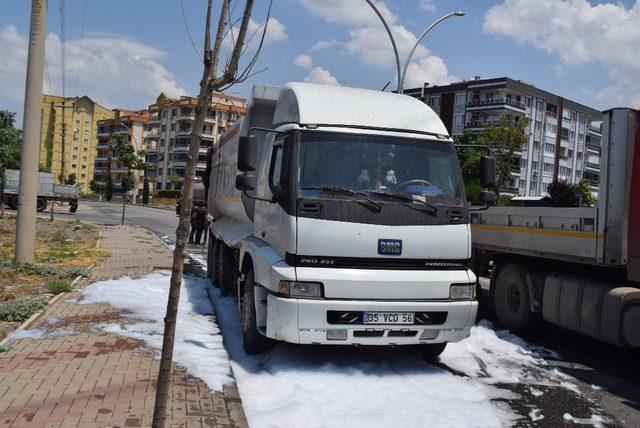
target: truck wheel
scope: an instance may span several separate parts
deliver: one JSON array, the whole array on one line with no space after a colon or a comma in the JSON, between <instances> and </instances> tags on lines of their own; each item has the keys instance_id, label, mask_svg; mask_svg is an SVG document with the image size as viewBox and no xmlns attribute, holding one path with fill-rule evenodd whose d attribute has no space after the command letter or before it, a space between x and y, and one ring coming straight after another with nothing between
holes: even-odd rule
<instances>
[{"instance_id":1,"label":"truck wheel","mask_svg":"<svg viewBox=\"0 0 640 428\"><path fill-rule=\"evenodd\" d=\"M243 333L243 347L245 352L251 355L265 352L273 346L273 341L261 334L258 330L256 319L256 315L254 289L254 277L253 268L251 267L246 274L243 289L243 293L240 306L241 308L241 317Z\"/></svg>"},{"instance_id":2,"label":"truck wheel","mask_svg":"<svg viewBox=\"0 0 640 428\"><path fill-rule=\"evenodd\" d=\"M7 203L10 208L14 210L17 210L18 208L18 197L16 196L12 196L14 197L9 197Z\"/></svg>"},{"instance_id":3,"label":"truck wheel","mask_svg":"<svg viewBox=\"0 0 640 428\"><path fill-rule=\"evenodd\" d=\"M37 212L42 212L47 208L48 202L45 198L39 198L41 197L37 198Z\"/></svg>"},{"instance_id":4,"label":"truck wheel","mask_svg":"<svg viewBox=\"0 0 640 428\"><path fill-rule=\"evenodd\" d=\"M501 326L514 332L523 332L531 329L539 321L539 315L530 311L530 296L524 273L521 267L513 263L508 263L499 270L494 286L493 295L493 303L497 318Z\"/></svg>"},{"instance_id":5,"label":"truck wheel","mask_svg":"<svg viewBox=\"0 0 640 428\"><path fill-rule=\"evenodd\" d=\"M218 286L215 280L216 276L217 258L218 254L218 248L219 244L217 239L210 234L209 238L207 262L207 277L211 279L213 283L216 288Z\"/></svg>"},{"instance_id":6,"label":"truck wheel","mask_svg":"<svg viewBox=\"0 0 640 428\"><path fill-rule=\"evenodd\" d=\"M419 345L419 349L423 358L428 361L434 360L445 350L447 343L439 343Z\"/></svg>"},{"instance_id":7,"label":"truck wheel","mask_svg":"<svg viewBox=\"0 0 640 428\"><path fill-rule=\"evenodd\" d=\"M227 295L234 289L233 284L234 261L232 249L227 246L223 241L219 241L219 247L217 256L218 262L216 268L216 280L223 296Z\"/></svg>"}]
</instances>

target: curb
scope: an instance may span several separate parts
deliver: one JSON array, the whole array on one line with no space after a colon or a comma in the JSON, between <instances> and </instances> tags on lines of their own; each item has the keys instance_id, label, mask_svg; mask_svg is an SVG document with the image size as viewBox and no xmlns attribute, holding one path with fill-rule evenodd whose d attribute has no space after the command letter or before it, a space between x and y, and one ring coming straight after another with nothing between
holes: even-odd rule
<instances>
[{"instance_id":1,"label":"curb","mask_svg":"<svg viewBox=\"0 0 640 428\"><path fill-rule=\"evenodd\" d=\"M47 306L39 311L33 314L26 320L13 331L24 330L26 329L34 322L52 305L64 296L68 294L68 292L64 292L53 296L48 302L47 300ZM77 284L83 277L82 275L78 275L72 282L70 286L75 287ZM0 340L0 347L9 341L9 334L4 339Z\"/></svg>"}]
</instances>

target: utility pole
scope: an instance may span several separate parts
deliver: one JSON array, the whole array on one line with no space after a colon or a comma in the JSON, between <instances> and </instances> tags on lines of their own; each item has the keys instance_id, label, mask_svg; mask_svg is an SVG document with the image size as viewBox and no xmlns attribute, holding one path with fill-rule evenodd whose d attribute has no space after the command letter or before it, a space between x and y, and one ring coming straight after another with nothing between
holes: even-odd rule
<instances>
[{"instance_id":1,"label":"utility pole","mask_svg":"<svg viewBox=\"0 0 640 428\"><path fill-rule=\"evenodd\" d=\"M31 16L26 81L23 126L23 138L21 150L19 193L15 255L16 261L22 263L31 262L34 257L36 226L37 180L39 161L39 150L41 127L41 108L44 67L47 0L32 0Z\"/></svg>"},{"instance_id":2,"label":"utility pole","mask_svg":"<svg viewBox=\"0 0 640 428\"><path fill-rule=\"evenodd\" d=\"M553 182L558 181L559 169L559 165L561 149L561 133L563 117L563 98L558 96L557 128L556 135L556 143L554 160L553 175Z\"/></svg>"}]
</instances>

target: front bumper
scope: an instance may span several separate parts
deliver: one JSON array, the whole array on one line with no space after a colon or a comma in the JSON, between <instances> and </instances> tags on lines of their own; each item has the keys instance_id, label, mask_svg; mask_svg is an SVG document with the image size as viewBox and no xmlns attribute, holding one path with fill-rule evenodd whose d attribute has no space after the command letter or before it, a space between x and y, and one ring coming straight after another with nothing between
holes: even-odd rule
<instances>
[{"instance_id":1,"label":"front bumper","mask_svg":"<svg viewBox=\"0 0 640 428\"><path fill-rule=\"evenodd\" d=\"M267 336L275 339L292 343L306 344L355 345L401 345L450 342L459 341L469 336L469 332L475 321L478 305L476 301L434 301L428 302L361 300L336 300L326 299L318 300L287 298L270 294L267 297ZM415 312L447 312L446 319L443 323L429 325L370 325L329 323L327 316L328 311ZM346 329L346 340L327 340L327 329ZM430 339L420 339L424 330L437 330L437 337Z\"/></svg>"}]
</instances>

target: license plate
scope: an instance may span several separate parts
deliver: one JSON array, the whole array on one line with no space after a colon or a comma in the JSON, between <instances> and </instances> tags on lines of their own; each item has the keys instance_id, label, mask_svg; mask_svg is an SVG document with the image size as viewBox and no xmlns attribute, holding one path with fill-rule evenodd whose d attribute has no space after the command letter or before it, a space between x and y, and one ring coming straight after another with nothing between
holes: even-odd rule
<instances>
[{"instance_id":1,"label":"license plate","mask_svg":"<svg viewBox=\"0 0 640 428\"><path fill-rule=\"evenodd\" d=\"M404 312L363 312L363 324L414 324L414 313Z\"/></svg>"}]
</instances>

